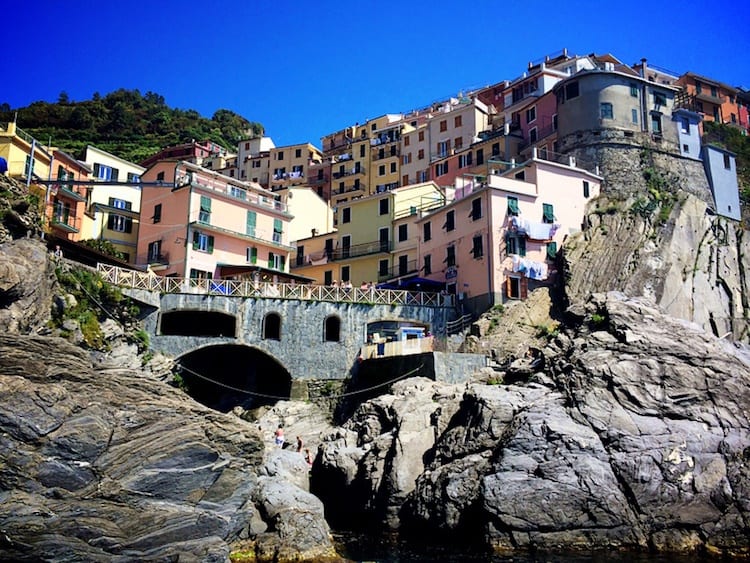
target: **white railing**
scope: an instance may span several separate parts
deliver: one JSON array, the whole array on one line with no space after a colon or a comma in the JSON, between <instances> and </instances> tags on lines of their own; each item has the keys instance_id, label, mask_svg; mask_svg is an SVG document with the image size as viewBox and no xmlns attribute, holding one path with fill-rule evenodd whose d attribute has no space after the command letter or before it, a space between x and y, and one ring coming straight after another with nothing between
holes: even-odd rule
<instances>
[{"instance_id":1,"label":"white railing","mask_svg":"<svg viewBox=\"0 0 750 563\"><path fill-rule=\"evenodd\" d=\"M309 284L263 282L248 280L200 279L159 276L153 273L127 269L100 263L96 269L105 281L116 286L162 293L175 293L287 299L375 304L384 305L410 305L428 307L449 307L453 304L449 297L436 293L403 290L346 288Z\"/></svg>"}]
</instances>

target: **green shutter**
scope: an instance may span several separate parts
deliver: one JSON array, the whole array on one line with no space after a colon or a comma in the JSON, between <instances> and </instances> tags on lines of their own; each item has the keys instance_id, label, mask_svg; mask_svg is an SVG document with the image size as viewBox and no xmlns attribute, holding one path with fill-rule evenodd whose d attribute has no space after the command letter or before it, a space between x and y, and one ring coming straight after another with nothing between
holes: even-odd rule
<instances>
[{"instance_id":1,"label":"green shutter","mask_svg":"<svg viewBox=\"0 0 750 563\"><path fill-rule=\"evenodd\" d=\"M253 211L247 211L246 226L246 234L250 236L255 236L256 223L257 219L257 213Z\"/></svg>"},{"instance_id":2,"label":"green shutter","mask_svg":"<svg viewBox=\"0 0 750 563\"><path fill-rule=\"evenodd\" d=\"M543 203L543 221L546 223L554 223L554 210L552 204Z\"/></svg>"},{"instance_id":3,"label":"green shutter","mask_svg":"<svg viewBox=\"0 0 750 563\"><path fill-rule=\"evenodd\" d=\"M197 232L193 232L193 250L197 250L199 247L199 233Z\"/></svg>"},{"instance_id":4,"label":"green shutter","mask_svg":"<svg viewBox=\"0 0 750 563\"><path fill-rule=\"evenodd\" d=\"M200 209L201 211L210 212L211 210L211 200L209 197L201 195L200 200Z\"/></svg>"},{"instance_id":5,"label":"green shutter","mask_svg":"<svg viewBox=\"0 0 750 563\"><path fill-rule=\"evenodd\" d=\"M555 242L551 242L547 244L547 257L552 260L556 259L557 249L557 243Z\"/></svg>"},{"instance_id":6,"label":"green shutter","mask_svg":"<svg viewBox=\"0 0 750 563\"><path fill-rule=\"evenodd\" d=\"M282 233L282 221L279 219L274 219L274 232Z\"/></svg>"},{"instance_id":7,"label":"green shutter","mask_svg":"<svg viewBox=\"0 0 750 563\"><path fill-rule=\"evenodd\" d=\"M250 260L252 264L256 264L257 262L257 249L256 247L252 247L251 250Z\"/></svg>"},{"instance_id":8,"label":"green shutter","mask_svg":"<svg viewBox=\"0 0 750 563\"><path fill-rule=\"evenodd\" d=\"M280 257L280 268L278 268L282 271L285 271L285 257L286 256L282 255Z\"/></svg>"},{"instance_id":9,"label":"green shutter","mask_svg":"<svg viewBox=\"0 0 750 563\"><path fill-rule=\"evenodd\" d=\"M526 255L526 241L525 237L519 237L517 238L518 246L518 253L521 257Z\"/></svg>"},{"instance_id":10,"label":"green shutter","mask_svg":"<svg viewBox=\"0 0 750 563\"><path fill-rule=\"evenodd\" d=\"M271 270L274 266L274 254L271 252L269 252L268 259L268 266Z\"/></svg>"},{"instance_id":11,"label":"green shutter","mask_svg":"<svg viewBox=\"0 0 750 563\"><path fill-rule=\"evenodd\" d=\"M214 237L212 236L208 236L208 252L211 253L213 252L214 246Z\"/></svg>"},{"instance_id":12,"label":"green shutter","mask_svg":"<svg viewBox=\"0 0 750 563\"><path fill-rule=\"evenodd\" d=\"M518 203L518 199L514 197L509 196L508 199L508 214L517 216L519 213Z\"/></svg>"}]
</instances>

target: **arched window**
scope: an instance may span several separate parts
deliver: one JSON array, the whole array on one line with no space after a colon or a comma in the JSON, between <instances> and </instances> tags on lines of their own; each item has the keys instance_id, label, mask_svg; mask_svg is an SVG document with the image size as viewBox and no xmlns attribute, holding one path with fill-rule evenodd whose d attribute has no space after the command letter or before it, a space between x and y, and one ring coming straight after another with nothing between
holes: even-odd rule
<instances>
[{"instance_id":1,"label":"arched window","mask_svg":"<svg viewBox=\"0 0 750 563\"><path fill-rule=\"evenodd\" d=\"M270 313L265 316L263 323L263 339L269 339L280 340L281 328L281 318L279 314L275 313Z\"/></svg>"},{"instance_id":2,"label":"arched window","mask_svg":"<svg viewBox=\"0 0 750 563\"><path fill-rule=\"evenodd\" d=\"M340 341L340 326L341 322L338 316L329 316L325 319L324 330L324 341L329 342L336 342Z\"/></svg>"}]
</instances>

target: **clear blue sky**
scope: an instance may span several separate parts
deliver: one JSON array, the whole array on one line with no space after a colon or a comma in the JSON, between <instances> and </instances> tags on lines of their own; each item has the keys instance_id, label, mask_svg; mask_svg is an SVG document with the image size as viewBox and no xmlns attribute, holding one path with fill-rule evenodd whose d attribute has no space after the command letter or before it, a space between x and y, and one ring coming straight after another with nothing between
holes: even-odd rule
<instances>
[{"instance_id":1,"label":"clear blue sky","mask_svg":"<svg viewBox=\"0 0 750 563\"><path fill-rule=\"evenodd\" d=\"M320 147L320 136L386 113L397 113L420 107L463 90L518 77L528 63L565 48L572 54L611 53L628 65L646 57L650 63L680 73L690 70L735 86L750 87L750 33L746 27L747 11L741 3L720 3L697 0L681 2L506 1L474 0L469 2L368 0L297 2L289 0L196 1L128 0L9 1L3 11L3 33L9 58L0 87L0 103L7 102L14 108L39 100L56 101L63 90L75 101L90 99L94 92L105 94L119 88L157 92L171 107L194 109L208 118L221 107L263 124L278 147L308 141Z\"/></svg>"}]
</instances>

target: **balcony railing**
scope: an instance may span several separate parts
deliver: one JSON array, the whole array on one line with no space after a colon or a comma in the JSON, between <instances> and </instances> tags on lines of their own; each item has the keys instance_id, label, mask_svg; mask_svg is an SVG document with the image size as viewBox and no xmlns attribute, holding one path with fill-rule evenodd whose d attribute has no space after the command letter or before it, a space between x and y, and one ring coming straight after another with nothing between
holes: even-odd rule
<instances>
[{"instance_id":1,"label":"balcony railing","mask_svg":"<svg viewBox=\"0 0 750 563\"><path fill-rule=\"evenodd\" d=\"M170 260L169 257L169 253L159 253L157 254L150 254L147 259L149 264L154 265L169 265Z\"/></svg>"},{"instance_id":2,"label":"balcony railing","mask_svg":"<svg viewBox=\"0 0 750 563\"><path fill-rule=\"evenodd\" d=\"M273 181L279 181L300 179L304 179L304 171L293 171L291 172L279 173L273 175Z\"/></svg>"},{"instance_id":3,"label":"balcony railing","mask_svg":"<svg viewBox=\"0 0 750 563\"><path fill-rule=\"evenodd\" d=\"M360 174L365 175L365 167L353 167L355 168L344 170L343 172L339 171L333 172L333 178L338 179L349 176L358 175Z\"/></svg>"},{"instance_id":4,"label":"balcony railing","mask_svg":"<svg viewBox=\"0 0 750 563\"><path fill-rule=\"evenodd\" d=\"M373 147L371 159L372 161L376 161L382 159L393 157L397 157L401 154L399 146L393 145L387 150L382 149L384 148Z\"/></svg>"},{"instance_id":5,"label":"balcony railing","mask_svg":"<svg viewBox=\"0 0 750 563\"><path fill-rule=\"evenodd\" d=\"M80 231L81 219L70 212L60 211L56 208L51 219L51 223L53 227L61 229L70 232L78 233Z\"/></svg>"},{"instance_id":6,"label":"balcony railing","mask_svg":"<svg viewBox=\"0 0 750 563\"><path fill-rule=\"evenodd\" d=\"M191 172L186 176L180 177L176 180L176 184L180 186L189 184L193 186L217 192L224 194L231 195L231 189L232 185L228 182L201 174ZM273 198L262 195L254 191L248 190L246 201L253 204L283 212L288 212L286 204ZM236 187L240 190L244 190L245 188Z\"/></svg>"},{"instance_id":7,"label":"balcony railing","mask_svg":"<svg viewBox=\"0 0 750 563\"><path fill-rule=\"evenodd\" d=\"M343 260L380 253L389 253L392 249L392 245L390 241L375 241L366 243L337 248L327 252L328 259L334 261L339 260Z\"/></svg>"},{"instance_id":8,"label":"balcony railing","mask_svg":"<svg viewBox=\"0 0 750 563\"><path fill-rule=\"evenodd\" d=\"M397 265L392 267L385 271L378 271L378 281L382 281L395 279L404 276L418 272L417 261L415 258L414 260L410 260L404 265Z\"/></svg>"},{"instance_id":9,"label":"balcony railing","mask_svg":"<svg viewBox=\"0 0 750 563\"><path fill-rule=\"evenodd\" d=\"M346 288L307 284L260 282L245 280L183 278L160 276L153 273L127 269L105 264L97 264L97 270L105 282L122 287L161 293L215 295L232 297L282 299L359 303L386 305L397 305L431 307L452 307L451 297L435 293L403 290Z\"/></svg>"},{"instance_id":10,"label":"balcony railing","mask_svg":"<svg viewBox=\"0 0 750 563\"><path fill-rule=\"evenodd\" d=\"M392 183L384 184L380 184L376 185L376 193L382 193L388 191L390 191L399 187L399 183L398 182L394 182Z\"/></svg>"}]
</instances>

